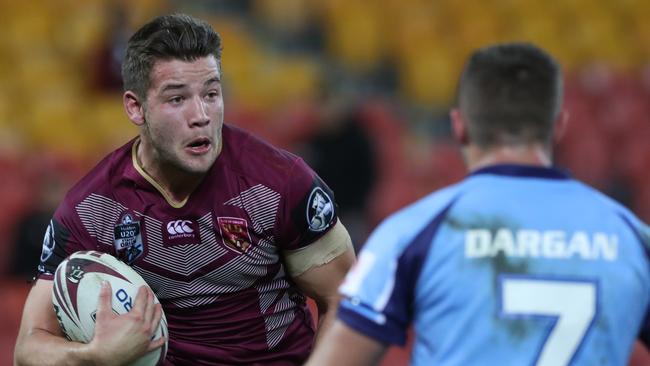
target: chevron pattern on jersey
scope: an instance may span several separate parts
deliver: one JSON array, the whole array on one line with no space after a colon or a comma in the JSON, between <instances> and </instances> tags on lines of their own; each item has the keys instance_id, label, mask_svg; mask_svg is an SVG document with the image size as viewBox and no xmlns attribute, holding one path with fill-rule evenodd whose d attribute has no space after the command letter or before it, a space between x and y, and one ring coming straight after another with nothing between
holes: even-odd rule
<instances>
[{"instance_id":1,"label":"chevron pattern on jersey","mask_svg":"<svg viewBox=\"0 0 650 366\"><path fill-rule=\"evenodd\" d=\"M276 345L282 338L287 328L295 318L294 310L286 311L295 307L294 302L290 299L285 291L291 286L286 282L284 268L281 266L278 272L270 282L256 288L259 294L260 310L265 315L281 293L283 296L273 309L272 314L265 316L265 324L267 345L270 349Z\"/></svg>"},{"instance_id":2,"label":"chevron pattern on jersey","mask_svg":"<svg viewBox=\"0 0 650 366\"><path fill-rule=\"evenodd\" d=\"M171 247L164 247L162 242L163 222L154 218L135 212L144 219L144 226L146 231L148 252L144 260L145 262L165 269L183 276L189 276L220 257L227 253L227 249L218 244L216 235L213 228L213 222L211 213L207 213L198 220L202 241L201 245L179 245ZM77 211L84 226L91 236L96 237L101 244L113 247L114 235L114 223L118 221L120 216L127 208L112 199L96 194L91 194L77 206ZM265 269L255 268L244 268L252 266L257 267L272 264L278 262L278 254L270 239L262 239L244 255L236 257L222 267L231 270L241 271L244 276L257 276L266 274ZM218 269L209 273L215 278L224 277L234 278L231 272L230 276L222 276ZM235 282L250 284L250 280Z\"/></svg>"},{"instance_id":3,"label":"chevron pattern on jersey","mask_svg":"<svg viewBox=\"0 0 650 366\"><path fill-rule=\"evenodd\" d=\"M198 305L204 305L212 301L216 301L217 297L209 298L204 298L205 295L225 294L239 291L251 286L263 276L267 275L267 265L276 263L279 259L274 247L269 240L261 240L257 246L251 248L247 254L237 257L204 275L189 281L172 279L144 269L137 266L133 266L155 291L160 299L170 299L183 298L182 302L175 304L181 307L190 307ZM190 297L197 299L188 299Z\"/></svg>"},{"instance_id":4,"label":"chevron pattern on jersey","mask_svg":"<svg viewBox=\"0 0 650 366\"><path fill-rule=\"evenodd\" d=\"M287 293L285 293L275 306L273 310L273 314L265 316L265 326L267 331L266 338L269 349L271 349L279 343L287 329L294 319L295 317L295 304L289 297Z\"/></svg>"},{"instance_id":5,"label":"chevron pattern on jersey","mask_svg":"<svg viewBox=\"0 0 650 366\"><path fill-rule=\"evenodd\" d=\"M190 280L175 280L146 270L135 266L134 267L158 294L159 298L166 299L185 298L181 303L175 304L181 307L189 307L206 304L215 301L217 297L208 299L201 296L208 295L233 293L250 287L263 276L267 275L267 265L277 262L278 258L277 254L254 255L258 252L264 253L268 252L259 246L248 251L249 256L240 256L233 259L221 266L197 278ZM192 297L197 299L186 299ZM274 249L272 246L267 249Z\"/></svg>"},{"instance_id":6,"label":"chevron pattern on jersey","mask_svg":"<svg viewBox=\"0 0 650 366\"><path fill-rule=\"evenodd\" d=\"M203 296L199 297L197 296L193 296L189 298L174 299L169 302L179 308L191 308L210 304L215 302L220 296Z\"/></svg>"},{"instance_id":7,"label":"chevron pattern on jersey","mask_svg":"<svg viewBox=\"0 0 650 366\"><path fill-rule=\"evenodd\" d=\"M189 281L185 280L177 280L149 271L137 266L132 267L137 270L155 291L159 298L168 299L191 296L199 296L209 294L219 294L232 293L249 287L263 276L266 275L267 270L265 266L252 266L239 260L232 260L206 274Z\"/></svg>"},{"instance_id":8,"label":"chevron pattern on jersey","mask_svg":"<svg viewBox=\"0 0 650 366\"><path fill-rule=\"evenodd\" d=\"M242 192L238 195L226 201L224 204L238 207L243 209L249 216L253 225L253 229L260 234L273 229L281 197L279 193L261 184L258 184Z\"/></svg>"},{"instance_id":9,"label":"chevron pattern on jersey","mask_svg":"<svg viewBox=\"0 0 650 366\"><path fill-rule=\"evenodd\" d=\"M82 223L91 237L95 237L102 244L108 245L112 247L114 242L114 223L118 222L120 215L127 209L123 205L109 198L94 193L91 194L77 205L76 210L80 218Z\"/></svg>"},{"instance_id":10,"label":"chevron pattern on jersey","mask_svg":"<svg viewBox=\"0 0 650 366\"><path fill-rule=\"evenodd\" d=\"M193 244L177 245L170 247L164 247L162 234L164 223L148 216L145 216L145 225L148 244L148 253L144 260L145 262L165 269L183 276L189 276L220 257L227 253L227 250L218 244L213 228L211 213L207 213L198 220L202 242Z\"/></svg>"},{"instance_id":11,"label":"chevron pattern on jersey","mask_svg":"<svg viewBox=\"0 0 650 366\"><path fill-rule=\"evenodd\" d=\"M265 313L277 298L279 293L284 290L288 289L290 286L288 282L284 279L285 276L283 266L279 270L272 280L257 287L256 288L259 294L260 308L260 312Z\"/></svg>"},{"instance_id":12,"label":"chevron pattern on jersey","mask_svg":"<svg viewBox=\"0 0 650 366\"><path fill-rule=\"evenodd\" d=\"M267 275L267 266L279 262L279 255L271 237L267 236L262 238L243 255L238 256L205 274L192 279L174 279L135 265L132 266L154 290L159 298L167 300L176 307L189 308L215 303L221 295L233 293L250 287L262 277ZM142 260L147 263L185 277L189 277L225 254L229 251L219 244L214 229L212 214L208 213L198 219L201 243L164 247L163 242L164 222L135 211L143 221L146 236L147 254ZM101 243L112 247L114 239L114 225L127 208L112 199L96 194L92 194L77 206L77 211L86 230ZM237 200L262 232L272 230L279 203L279 195L259 184L237 196ZM275 302L274 310L282 303L287 302L279 308L295 306L285 294L279 302L275 303L279 295L291 285L284 279L284 270L280 270L269 284L257 288L262 313L269 312ZM276 345L295 316L292 311L264 316L269 347ZM255 208L255 199L261 199L261 208Z\"/></svg>"}]
</instances>

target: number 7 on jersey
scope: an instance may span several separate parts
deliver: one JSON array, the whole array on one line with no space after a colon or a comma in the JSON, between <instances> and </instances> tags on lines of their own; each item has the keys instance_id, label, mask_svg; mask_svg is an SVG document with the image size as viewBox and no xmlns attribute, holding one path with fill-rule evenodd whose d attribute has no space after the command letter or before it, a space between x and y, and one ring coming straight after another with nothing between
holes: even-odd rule
<instances>
[{"instance_id":1,"label":"number 7 on jersey","mask_svg":"<svg viewBox=\"0 0 650 366\"><path fill-rule=\"evenodd\" d=\"M552 328L544 340L535 362L536 366L556 366L569 365L575 354L589 330L597 313L597 301L598 289L597 282L593 281L535 278L520 276L502 275L499 279L501 298L500 312L502 317L513 319L549 318L555 320Z\"/></svg>"}]
</instances>

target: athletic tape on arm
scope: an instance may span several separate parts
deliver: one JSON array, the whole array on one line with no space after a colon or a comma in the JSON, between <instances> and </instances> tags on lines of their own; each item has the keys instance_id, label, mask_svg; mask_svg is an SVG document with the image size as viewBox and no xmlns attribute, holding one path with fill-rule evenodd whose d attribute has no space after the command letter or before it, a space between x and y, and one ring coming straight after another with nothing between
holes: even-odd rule
<instances>
[{"instance_id":1,"label":"athletic tape on arm","mask_svg":"<svg viewBox=\"0 0 650 366\"><path fill-rule=\"evenodd\" d=\"M346 229L339 219L337 223L323 236L311 244L303 248L283 252L286 266L290 275L295 277L300 275L312 268L326 264L352 248L352 244L351 239Z\"/></svg>"}]
</instances>

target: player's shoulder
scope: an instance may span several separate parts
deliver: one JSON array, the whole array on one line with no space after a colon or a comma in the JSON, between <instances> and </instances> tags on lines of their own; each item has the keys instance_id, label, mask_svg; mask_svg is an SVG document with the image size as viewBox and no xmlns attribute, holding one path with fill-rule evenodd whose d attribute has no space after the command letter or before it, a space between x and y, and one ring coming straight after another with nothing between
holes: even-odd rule
<instances>
[{"instance_id":1,"label":"player's shoulder","mask_svg":"<svg viewBox=\"0 0 650 366\"><path fill-rule=\"evenodd\" d=\"M227 159L226 163L234 172L259 180L265 181L270 184L283 185L287 178L293 173L295 169L301 169L306 166L301 158L283 149L276 147L256 136L240 128L227 124L223 124L222 135L224 147L224 155Z\"/></svg>"},{"instance_id":2,"label":"player's shoulder","mask_svg":"<svg viewBox=\"0 0 650 366\"><path fill-rule=\"evenodd\" d=\"M577 186L587 194L591 196L594 201L605 209L624 220L626 224L630 226L639 234L643 236L646 244L650 246L650 229L647 224L628 208L619 202L590 186L585 183L576 180L575 182Z\"/></svg>"},{"instance_id":3,"label":"player's shoulder","mask_svg":"<svg viewBox=\"0 0 650 366\"><path fill-rule=\"evenodd\" d=\"M450 209L463 193L466 189L466 183L464 181L436 191L401 209L386 218L374 231L366 244L369 250L373 250L374 245L385 250L389 250L397 254L405 250L414 239L427 227L441 221Z\"/></svg>"},{"instance_id":4,"label":"player's shoulder","mask_svg":"<svg viewBox=\"0 0 650 366\"><path fill-rule=\"evenodd\" d=\"M400 225L401 222L427 222L439 215L464 191L465 186L465 182L454 184L433 192L411 204L399 210L387 218L386 222L390 224L395 224Z\"/></svg>"},{"instance_id":5,"label":"player's shoulder","mask_svg":"<svg viewBox=\"0 0 650 366\"><path fill-rule=\"evenodd\" d=\"M98 163L69 190L66 195L63 203L73 206L93 193L104 195L110 194L113 189L115 179L124 176L124 170L127 164L131 162L131 148L136 139L133 139L121 147L108 154Z\"/></svg>"}]
</instances>

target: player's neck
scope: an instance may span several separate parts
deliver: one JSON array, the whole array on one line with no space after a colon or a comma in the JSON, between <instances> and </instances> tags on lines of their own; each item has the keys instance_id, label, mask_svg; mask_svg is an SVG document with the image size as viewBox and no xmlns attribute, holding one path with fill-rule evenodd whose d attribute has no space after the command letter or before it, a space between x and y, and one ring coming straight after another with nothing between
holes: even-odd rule
<instances>
[{"instance_id":1,"label":"player's neck","mask_svg":"<svg viewBox=\"0 0 650 366\"><path fill-rule=\"evenodd\" d=\"M144 176L167 200L173 206L182 206L198 186L206 175L204 174L190 174L168 165L154 163L161 160L153 156L148 156L147 151L152 151L142 147L144 142L140 139L136 148L136 157L139 168L145 173Z\"/></svg>"},{"instance_id":2,"label":"player's neck","mask_svg":"<svg viewBox=\"0 0 650 366\"><path fill-rule=\"evenodd\" d=\"M550 152L546 148L540 144L531 144L529 145L504 145L486 148L480 148L476 146L469 146L465 148L465 156L469 172L488 166L500 164L515 164L541 166L548 167L552 165Z\"/></svg>"}]
</instances>

